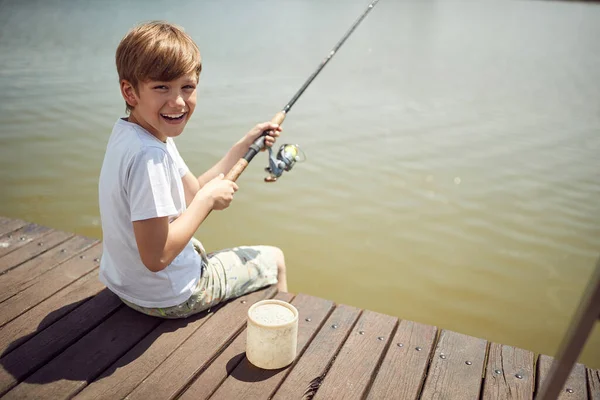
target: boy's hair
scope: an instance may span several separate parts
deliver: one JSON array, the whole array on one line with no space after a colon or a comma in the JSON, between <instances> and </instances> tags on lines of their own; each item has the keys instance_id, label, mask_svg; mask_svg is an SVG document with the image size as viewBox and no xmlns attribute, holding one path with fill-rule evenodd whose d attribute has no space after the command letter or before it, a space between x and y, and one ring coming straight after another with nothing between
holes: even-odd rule
<instances>
[{"instance_id":1,"label":"boy's hair","mask_svg":"<svg viewBox=\"0 0 600 400\"><path fill-rule=\"evenodd\" d=\"M138 83L152 80L161 81L170 81L187 74L195 72L198 79L202 68L199 49L190 36L184 32L183 28L163 21L151 21L137 26L130 30L121 41L116 52L116 66L120 81L124 79L130 82L138 94ZM132 107L126 102L126 111L130 112Z\"/></svg>"}]
</instances>

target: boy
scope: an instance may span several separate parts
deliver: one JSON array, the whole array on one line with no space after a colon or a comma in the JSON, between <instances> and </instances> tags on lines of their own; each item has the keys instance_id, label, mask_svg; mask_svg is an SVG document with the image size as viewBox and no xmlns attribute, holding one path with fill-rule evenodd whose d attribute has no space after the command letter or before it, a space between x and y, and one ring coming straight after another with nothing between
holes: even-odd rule
<instances>
[{"instance_id":1,"label":"boy","mask_svg":"<svg viewBox=\"0 0 600 400\"><path fill-rule=\"evenodd\" d=\"M233 146L219 162L199 177L192 175L176 148L173 138L180 135L194 111L201 63L198 47L181 28L164 22L157 21L136 26L123 38L116 51L116 62L121 91L129 117L117 119L109 139L99 179L99 201L104 244L100 267L100 280L129 306L146 314L168 318L183 318L230 299L275 283L280 291L287 291L284 256L280 249L269 246L239 247L207 255L200 242L191 237L212 210L222 210L229 207L238 185L222 178L245 153L252 142L265 131L271 131L265 138L266 146L272 146L281 131L280 127L269 122L258 124Z\"/></svg>"}]
</instances>

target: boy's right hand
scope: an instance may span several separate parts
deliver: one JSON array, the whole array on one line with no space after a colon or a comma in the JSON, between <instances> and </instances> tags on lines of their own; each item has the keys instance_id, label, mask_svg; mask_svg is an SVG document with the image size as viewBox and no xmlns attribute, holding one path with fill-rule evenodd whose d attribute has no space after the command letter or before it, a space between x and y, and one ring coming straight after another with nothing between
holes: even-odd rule
<instances>
[{"instance_id":1,"label":"boy's right hand","mask_svg":"<svg viewBox=\"0 0 600 400\"><path fill-rule=\"evenodd\" d=\"M224 179L224 175L222 173L207 183L199 190L198 195L202 195L211 200L213 204L212 208L215 210L222 210L228 207L233 199L233 195L238 189L238 185L232 181Z\"/></svg>"}]
</instances>

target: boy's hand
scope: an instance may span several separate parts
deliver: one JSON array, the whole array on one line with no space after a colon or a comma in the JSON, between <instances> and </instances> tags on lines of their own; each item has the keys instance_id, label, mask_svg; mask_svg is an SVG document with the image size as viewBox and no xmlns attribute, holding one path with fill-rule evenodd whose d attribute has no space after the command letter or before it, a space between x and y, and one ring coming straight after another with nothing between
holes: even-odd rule
<instances>
[{"instance_id":1,"label":"boy's hand","mask_svg":"<svg viewBox=\"0 0 600 400\"><path fill-rule=\"evenodd\" d=\"M246 134L246 138L251 144L265 131L270 131L265 137L265 147L263 150L274 145L276 138L280 136L282 129L279 125L269 122L266 122L258 124Z\"/></svg>"},{"instance_id":2,"label":"boy's hand","mask_svg":"<svg viewBox=\"0 0 600 400\"><path fill-rule=\"evenodd\" d=\"M223 179L224 175L222 173L207 183L198 191L197 195L205 196L207 198L212 201L214 210L222 210L228 207L233 199L233 195L238 189L238 185L232 181Z\"/></svg>"}]
</instances>

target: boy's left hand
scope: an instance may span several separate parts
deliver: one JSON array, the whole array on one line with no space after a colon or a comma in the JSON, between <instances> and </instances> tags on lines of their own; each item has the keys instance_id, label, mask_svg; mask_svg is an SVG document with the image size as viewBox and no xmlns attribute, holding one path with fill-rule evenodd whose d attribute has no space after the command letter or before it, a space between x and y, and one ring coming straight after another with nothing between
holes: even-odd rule
<instances>
[{"instance_id":1,"label":"boy's left hand","mask_svg":"<svg viewBox=\"0 0 600 400\"><path fill-rule=\"evenodd\" d=\"M282 129L279 125L269 122L265 122L263 123L259 123L246 134L246 138L252 143L265 131L270 131L265 137L265 147L263 151L267 148L273 146L276 141L276 138L280 136Z\"/></svg>"}]
</instances>

